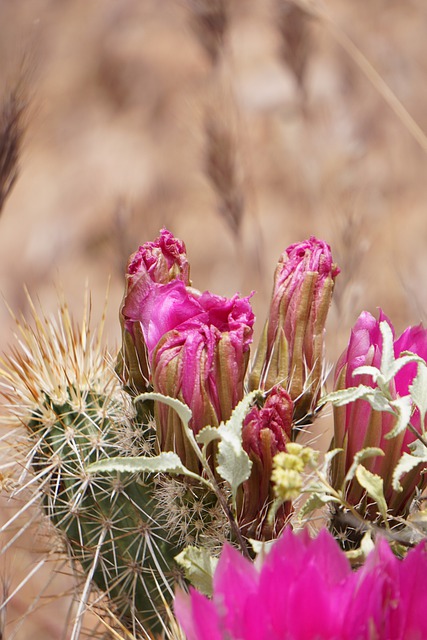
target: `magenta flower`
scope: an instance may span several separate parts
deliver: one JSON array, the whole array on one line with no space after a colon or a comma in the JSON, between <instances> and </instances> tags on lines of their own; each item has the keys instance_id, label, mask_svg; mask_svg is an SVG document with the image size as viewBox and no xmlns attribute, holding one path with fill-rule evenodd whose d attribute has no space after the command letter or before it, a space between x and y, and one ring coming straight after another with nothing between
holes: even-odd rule
<instances>
[{"instance_id":1,"label":"magenta flower","mask_svg":"<svg viewBox=\"0 0 427 640\"><path fill-rule=\"evenodd\" d=\"M335 279L340 269L333 263L330 248L326 243L312 236L309 240L291 245L282 255L276 268L273 293L268 318L250 377L250 387L268 389L277 384L281 384L290 394L295 404L295 419L300 420L314 409L320 394L324 351L324 332L326 319L331 300Z\"/></svg>"},{"instance_id":2,"label":"magenta flower","mask_svg":"<svg viewBox=\"0 0 427 640\"><path fill-rule=\"evenodd\" d=\"M154 283L164 284L175 279L180 279L186 284L190 284L189 273L190 269L186 254L186 249L184 243L173 236L171 232L166 229L162 229L158 238L139 247L138 251L131 255L128 264L127 272L131 281L133 287L140 277L145 277L146 273Z\"/></svg>"},{"instance_id":3,"label":"magenta flower","mask_svg":"<svg viewBox=\"0 0 427 640\"><path fill-rule=\"evenodd\" d=\"M315 539L311 539L306 532L296 535L288 528L275 543L259 569L230 546L225 545L214 576L213 595L211 601L192 588L189 595L179 591L175 599L175 613L189 640L328 640L413 640L427 637L427 619L423 613L427 600L427 584L425 578L427 567L426 544L421 544L401 561L394 556L384 540L380 540L362 568L354 572L345 556L330 533L323 529Z\"/></svg>"},{"instance_id":4,"label":"magenta flower","mask_svg":"<svg viewBox=\"0 0 427 640\"><path fill-rule=\"evenodd\" d=\"M353 583L356 590L347 612L347 629L356 631L354 636L347 631L348 640L354 638L384 640L420 640L427 637L427 619L425 615L425 609L427 602L427 582L425 578L427 566L427 549L425 541L410 550L404 560L400 560L393 554L385 539L380 539L362 567L354 574Z\"/></svg>"},{"instance_id":5,"label":"magenta flower","mask_svg":"<svg viewBox=\"0 0 427 640\"><path fill-rule=\"evenodd\" d=\"M231 300L207 292L203 293L186 286L183 280L176 279L162 285L146 278L139 278L138 286L131 289L125 299L122 309L125 329L141 336L147 356L150 383L155 391L181 400L191 408L193 415L190 425L196 433L206 425L216 426L229 418L233 409L243 396L245 375L249 357L249 349L252 338L254 317L248 298L241 298L236 294ZM159 404L156 409L160 445L163 451L173 450L179 454L182 460L189 468L196 469L198 464L194 453L185 438L176 412L164 405Z\"/></svg>"},{"instance_id":6,"label":"magenta flower","mask_svg":"<svg viewBox=\"0 0 427 640\"><path fill-rule=\"evenodd\" d=\"M277 514L274 526L267 521L268 509L274 498L271 478L273 457L278 453L286 450L286 446L291 440L293 404L289 394L278 384L267 396L263 407L254 406L245 417L242 429L243 446L252 461L252 466L250 478L244 482L238 495L237 506L239 525L246 536L261 539L271 539L274 533L281 530L291 510L291 503L286 502Z\"/></svg>"},{"instance_id":7,"label":"magenta flower","mask_svg":"<svg viewBox=\"0 0 427 640\"><path fill-rule=\"evenodd\" d=\"M357 400L342 407L334 407L334 437L332 446L344 448L345 453L336 457L333 464L332 479L333 486L340 487L356 453L365 447L379 447L385 452L385 456L366 459L363 463L370 471L381 476L384 481L384 494L393 515L403 515L409 507L417 487L421 483L422 488L427 485L427 477L420 474L419 469L407 473L402 480L403 491L397 494L392 488L392 473L403 452L408 451L408 444L414 441L415 437L408 429L393 439L385 439L386 434L393 428L394 418L392 414L374 410L366 400ZM342 389L360 385L375 386L369 375L354 376L353 372L358 367L364 365L380 366L382 351L382 337L379 325L381 321L386 321L394 333L393 325L381 310L378 322L369 312L362 312L352 330L349 345L338 361L335 373L335 390ZM404 351L408 350L425 359L427 358L427 330L421 326L409 327L394 343L394 354L397 358ZM395 397L407 395L417 370L415 362L404 366L395 377L391 391ZM364 492L355 479L351 484L347 498L353 505L357 505L363 497ZM412 415L411 422L415 427L420 427L420 416L417 409Z\"/></svg>"},{"instance_id":8,"label":"magenta flower","mask_svg":"<svg viewBox=\"0 0 427 640\"><path fill-rule=\"evenodd\" d=\"M167 229L162 229L158 238L139 247L138 251L131 255L127 266L125 294L120 311L123 343L117 366L117 371L127 386L136 393L146 392L149 387L149 370L147 360L146 346L139 322L132 319L138 314L140 301L155 289L155 285L164 285L174 280L180 280L186 285L190 285L189 274L189 266L184 243L177 239Z\"/></svg>"}]
</instances>

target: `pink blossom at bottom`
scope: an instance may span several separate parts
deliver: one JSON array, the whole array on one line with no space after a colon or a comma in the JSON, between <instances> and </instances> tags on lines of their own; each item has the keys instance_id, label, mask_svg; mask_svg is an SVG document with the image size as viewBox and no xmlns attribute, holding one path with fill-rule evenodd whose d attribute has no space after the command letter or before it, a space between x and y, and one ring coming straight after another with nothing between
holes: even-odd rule
<instances>
[{"instance_id":1,"label":"pink blossom at bottom","mask_svg":"<svg viewBox=\"0 0 427 640\"><path fill-rule=\"evenodd\" d=\"M314 540L305 532L296 535L288 528L274 545L259 569L229 545L225 545L214 576L214 594L211 600L191 587L189 595L179 590L175 599L175 613L189 640L421 640L427 637L427 618L425 611L427 604L427 548L424 542L408 553L405 559L399 560L392 552L384 539L380 539L362 567L353 572L345 555L331 534L323 529Z\"/></svg>"}]
</instances>

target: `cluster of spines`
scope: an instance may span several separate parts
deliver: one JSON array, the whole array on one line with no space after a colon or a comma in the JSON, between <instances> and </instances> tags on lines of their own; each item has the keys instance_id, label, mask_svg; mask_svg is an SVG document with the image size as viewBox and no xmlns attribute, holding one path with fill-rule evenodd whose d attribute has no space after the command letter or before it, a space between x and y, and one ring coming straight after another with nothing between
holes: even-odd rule
<instances>
[{"instance_id":1,"label":"cluster of spines","mask_svg":"<svg viewBox=\"0 0 427 640\"><path fill-rule=\"evenodd\" d=\"M103 405L111 403L110 398L94 395L87 396L85 410L77 410L69 404L55 405L46 398L46 404L56 417L47 427L43 417L35 414L28 427L34 438L31 465L40 479L46 513L57 529L63 533L71 556L80 563L86 575L111 601L117 614L135 634L146 628L158 628L161 620L160 612L163 606L159 588L172 596L172 583L175 577L170 571L174 556L179 550L165 527L155 501L152 478L119 473L88 474L87 467L98 459L115 456L119 447L115 427Z\"/></svg>"}]
</instances>

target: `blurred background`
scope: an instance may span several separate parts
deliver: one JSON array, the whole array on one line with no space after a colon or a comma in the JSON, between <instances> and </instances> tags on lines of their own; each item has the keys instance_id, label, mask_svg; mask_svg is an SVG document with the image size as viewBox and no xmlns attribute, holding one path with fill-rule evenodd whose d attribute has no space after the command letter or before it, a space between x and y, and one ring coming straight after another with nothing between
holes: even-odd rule
<instances>
[{"instance_id":1,"label":"blurred background","mask_svg":"<svg viewBox=\"0 0 427 640\"><path fill-rule=\"evenodd\" d=\"M425 284L427 277L427 120L427 6L424 0L393 0L306 2L279 0L29 0L0 0L0 145L9 152L0 161L0 293L15 313L28 312L24 286L48 313L56 311L58 290L63 290L78 319L87 282L92 294L94 319L99 318L109 282L106 336L113 352L119 343L118 309L123 291L123 275L128 256L165 226L186 242L194 286L224 295L257 293L252 299L260 330L264 321L276 260L288 245L314 234L328 241L341 270L328 323L327 360L333 362L346 345L352 324L363 308L376 314L380 306L392 320L398 332L425 319L427 311ZM67 597L48 608L37 603L22 625L16 624L52 574L48 566L37 572L7 607L5 638L59 639L65 626ZM9 593L38 564L38 553L31 528L26 549L23 542L8 557L4 581ZM13 321L5 303L0 304L0 349L5 352L12 340ZM70 589L70 580L57 577L42 599ZM319 428L328 430L327 418Z\"/></svg>"}]
</instances>

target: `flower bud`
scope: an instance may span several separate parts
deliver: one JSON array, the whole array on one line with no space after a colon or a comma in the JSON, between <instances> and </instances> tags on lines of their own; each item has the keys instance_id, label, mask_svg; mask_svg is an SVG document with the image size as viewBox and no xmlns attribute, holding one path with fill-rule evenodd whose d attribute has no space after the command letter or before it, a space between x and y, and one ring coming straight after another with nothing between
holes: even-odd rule
<instances>
[{"instance_id":1,"label":"flower bud","mask_svg":"<svg viewBox=\"0 0 427 640\"><path fill-rule=\"evenodd\" d=\"M419 468L406 473L401 480L403 491L398 493L391 487L394 468L404 452L409 452L408 445L417 438L408 428L395 437L387 439L386 435L392 430L396 419L391 413L374 410L366 400L359 399L344 406L334 408L334 436L331 448L344 448L344 453L336 455L332 463L331 482L336 489L340 488L357 452L368 447L378 447L383 450L385 455L364 459L363 464L369 471L382 477L384 485L384 493L391 515L396 516L406 515L417 488L425 488L427 484L427 476L421 473ZM381 311L378 322L369 312L362 312L352 330L348 347L337 362L335 374L335 390L344 389L362 384L373 387L377 386L369 375L352 375L357 367L368 365L380 368L383 345L380 323L384 321L388 323L394 335L394 329L389 319ZM398 357L405 351L410 351L423 358L427 359L427 330L421 326L409 327L399 338L394 340L394 357ZM406 396L417 371L417 363L408 363L400 370L391 382L390 389L393 398ZM365 509L364 490L354 478L348 490L346 498L353 505ZM418 410L414 410L410 422L416 429L420 430L420 415ZM365 518L376 518L376 510L371 509L364 513Z\"/></svg>"},{"instance_id":2,"label":"flower bud","mask_svg":"<svg viewBox=\"0 0 427 640\"><path fill-rule=\"evenodd\" d=\"M294 420L299 421L313 410L318 400L321 388L324 350L324 332L326 319L332 296L335 279L340 269L333 263L330 248L326 243L312 236L309 240L291 245L282 255L276 268L273 293L268 317L250 376L250 388L268 389L277 384L281 384L290 393L295 409Z\"/></svg>"},{"instance_id":3,"label":"flower bud","mask_svg":"<svg viewBox=\"0 0 427 640\"><path fill-rule=\"evenodd\" d=\"M275 455L286 450L286 445L290 443L292 424L293 404L289 395L279 384L269 393L262 408L255 406L248 413L245 418L242 429L243 446L252 463L251 476L242 484L238 498L239 525L244 533L250 537L270 539L281 530L292 508L289 502L280 509L276 515L274 527L267 521L268 509L274 498L271 477L273 465L273 459Z\"/></svg>"},{"instance_id":4,"label":"flower bud","mask_svg":"<svg viewBox=\"0 0 427 640\"><path fill-rule=\"evenodd\" d=\"M240 298L236 294L231 300L207 292L203 293L186 286L182 280L174 280L164 285L149 283L145 288L139 287L139 299L127 300L123 308L124 318L140 327L147 355L151 383L154 391L179 399L190 407L192 414L190 425L195 433L207 425L216 426L229 418L233 409L243 397L245 375L249 357L249 348L252 338L254 317L248 298ZM189 468L197 469L199 464L183 432L181 423L176 411L158 402L155 407L160 448L165 451L174 450Z\"/></svg>"},{"instance_id":5,"label":"flower bud","mask_svg":"<svg viewBox=\"0 0 427 640\"><path fill-rule=\"evenodd\" d=\"M189 266L184 243L176 238L167 229L162 229L158 238L139 247L138 251L131 255L127 266L125 294L120 311L120 318L122 329L122 348L119 354L116 370L126 385L135 393L141 393L149 389L149 376L146 346L139 321L134 319L138 314L141 303L156 285L164 285L173 280L180 280L186 285L190 285L189 274Z\"/></svg>"}]
</instances>

